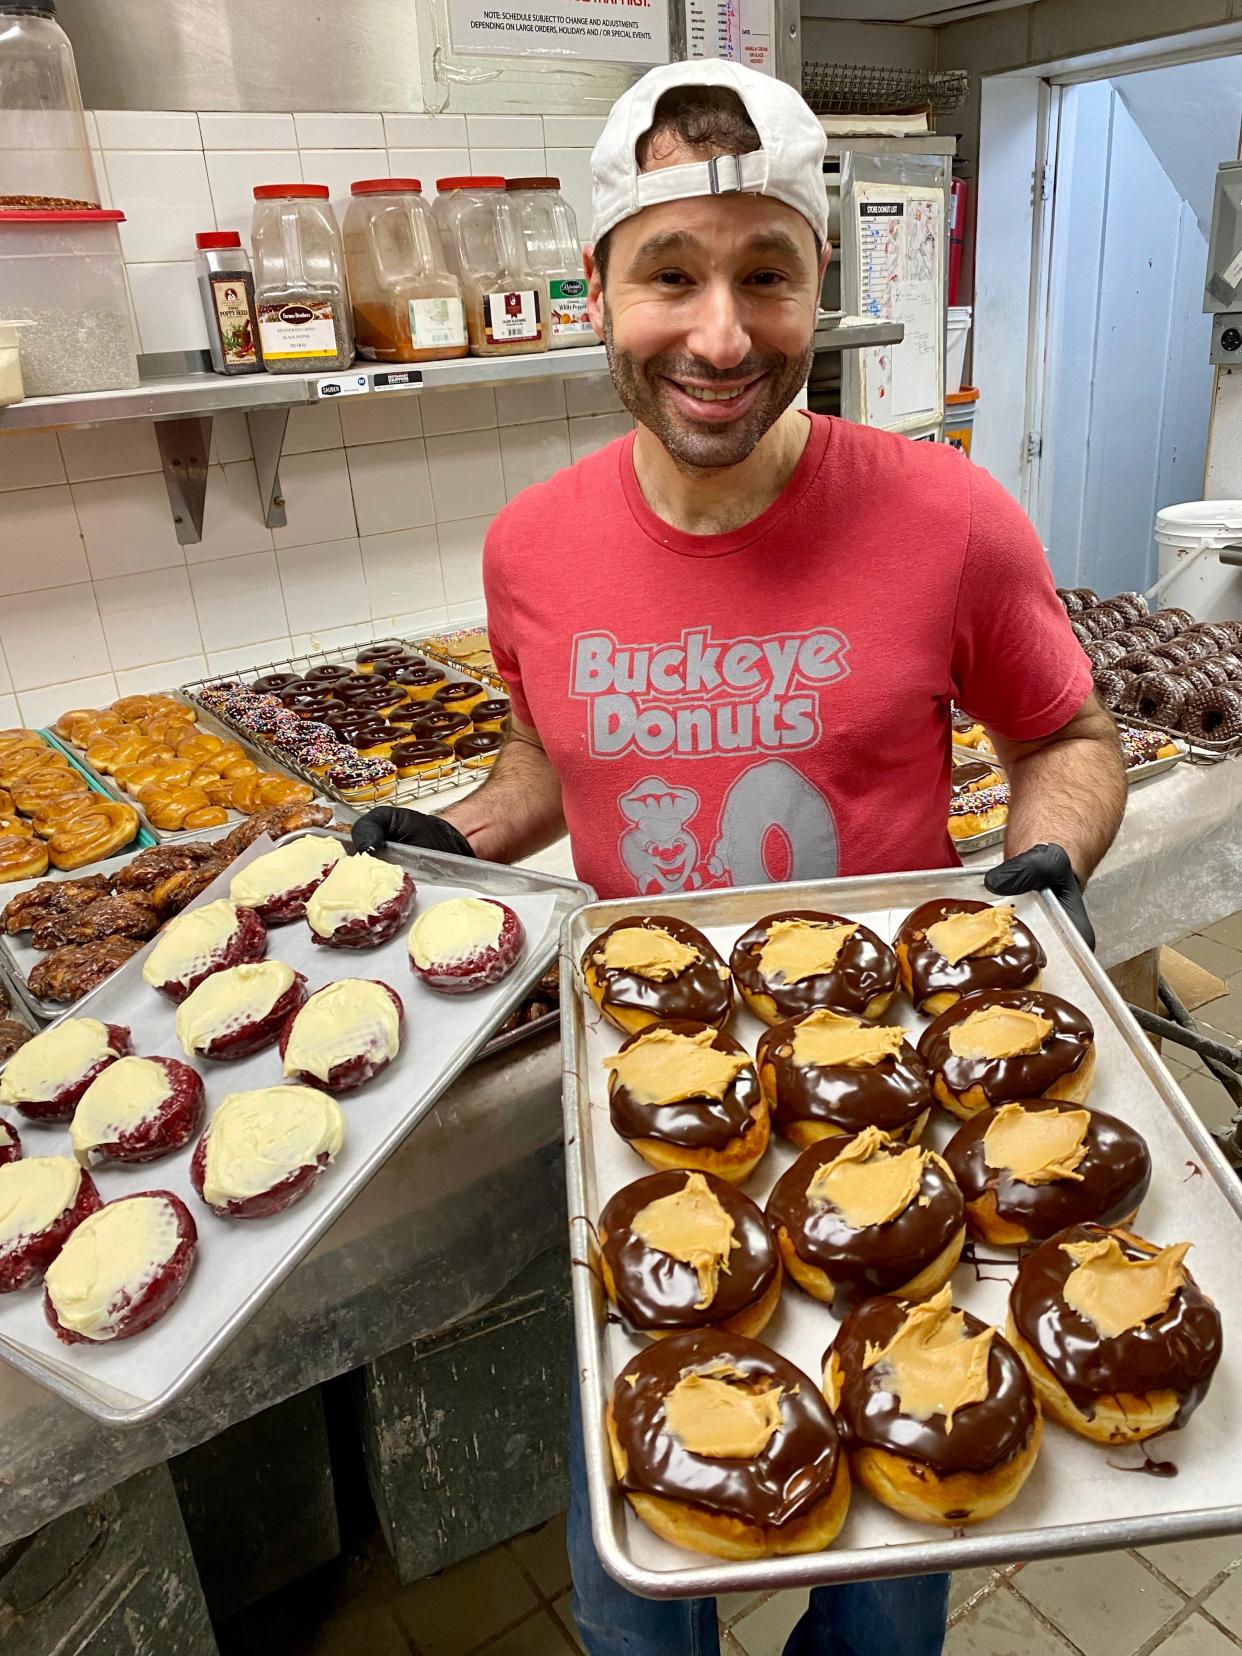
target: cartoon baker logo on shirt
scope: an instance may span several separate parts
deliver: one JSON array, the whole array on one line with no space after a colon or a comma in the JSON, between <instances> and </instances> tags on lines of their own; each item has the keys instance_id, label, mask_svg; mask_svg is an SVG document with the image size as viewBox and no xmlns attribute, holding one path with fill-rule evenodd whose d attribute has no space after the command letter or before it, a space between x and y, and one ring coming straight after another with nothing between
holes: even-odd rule
<instances>
[{"instance_id":1,"label":"cartoon baker logo on shirt","mask_svg":"<svg viewBox=\"0 0 1242 1656\"><path fill-rule=\"evenodd\" d=\"M829 877L837 872L837 837L832 811L825 797L795 766L774 755L811 748L824 739L819 706L820 690L848 676L848 641L832 628L730 640L714 640L709 628L689 628L673 643L622 646L609 632L582 633L574 638L570 694L587 703L587 746L595 758L620 759L638 754L665 761L664 774L649 773L618 796L623 825L617 849L641 895L782 880ZM700 792L688 785L680 761L742 757L749 753L763 756L731 779L712 835L703 824L691 825L701 808ZM705 855L699 834L710 843Z\"/></svg>"}]
</instances>

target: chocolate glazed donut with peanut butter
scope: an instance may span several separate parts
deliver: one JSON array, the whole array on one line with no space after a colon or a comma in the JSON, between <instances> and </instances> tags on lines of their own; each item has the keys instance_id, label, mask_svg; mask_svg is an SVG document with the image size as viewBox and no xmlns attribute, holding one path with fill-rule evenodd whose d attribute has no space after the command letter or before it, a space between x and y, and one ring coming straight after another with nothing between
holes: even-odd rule
<instances>
[{"instance_id":1,"label":"chocolate glazed donut with peanut butter","mask_svg":"<svg viewBox=\"0 0 1242 1656\"><path fill-rule=\"evenodd\" d=\"M707 1326L756 1338L778 1304L783 1276L780 1258L765 1215L748 1196L714 1175L676 1170L646 1176L619 1190L604 1208L597 1225L601 1264L607 1295L633 1330L655 1337Z\"/></svg>"},{"instance_id":2,"label":"chocolate glazed donut with peanut butter","mask_svg":"<svg viewBox=\"0 0 1242 1656\"><path fill-rule=\"evenodd\" d=\"M623 919L610 926L587 946L581 961L587 991L609 1020L630 1034L654 1022L670 1019L688 1019L718 1027L726 1021L732 1008L732 985L728 969L705 937L696 928L669 916L651 915Z\"/></svg>"},{"instance_id":3,"label":"chocolate glazed donut with peanut butter","mask_svg":"<svg viewBox=\"0 0 1242 1656\"><path fill-rule=\"evenodd\" d=\"M934 1018L972 990L1037 989L1046 958L1036 938L1016 916L1011 906L961 898L935 899L919 906L902 923L893 942L903 986L918 1011Z\"/></svg>"},{"instance_id":4,"label":"chocolate glazed donut with peanut butter","mask_svg":"<svg viewBox=\"0 0 1242 1656\"><path fill-rule=\"evenodd\" d=\"M710 1172L737 1184L749 1176L766 1150L770 1134L768 1109L748 1054L730 1035L701 1022L674 1019L648 1026L624 1042L618 1053L602 1060L609 1073L609 1104L612 1125L650 1165L662 1170L678 1168Z\"/></svg>"},{"instance_id":5,"label":"chocolate glazed donut with peanut butter","mask_svg":"<svg viewBox=\"0 0 1242 1656\"><path fill-rule=\"evenodd\" d=\"M654 1342L624 1366L614 1386L605 1420L618 1483L636 1514L665 1540L701 1553L738 1560L823 1550L837 1537L849 1504L849 1472L834 1417L809 1377L766 1346L737 1335L698 1330Z\"/></svg>"},{"instance_id":6,"label":"chocolate glazed donut with peanut butter","mask_svg":"<svg viewBox=\"0 0 1242 1656\"><path fill-rule=\"evenodd\" d=\"M1082 1102L1088 1094L1095 1069L1094 1030L1082 1011L1057 996L1034 991L976 990L962 996L927 1027L918 1041L918 1051L930 1074L936 1098L951 1114L965 1120L985 1109L1020 1100L1047 1098Z\"/></svg>"},{"instance_id":7,"label":"chocolate glazed donut with peanut butter","mask_svg":"<svg viewBox=\"0 0 1242 1656\"><path fill-rule=\"evenodd\" d=\"M920 1137L932 1104L932 1084L922 1061L899 1027L874 1026L821 1009L766 1030L758 1044L756 1062L760 1084L779 1131L802 1149L831 1135L855 1133L870 1125L896 1137L912 1143Z\"/></svg>"},{"instance_id":8,"label":"chocolate glazed donut with peanut butter","mask_svg":"<svg viewBox=\"0 0 1242 1656\"><path fill-rule=\"evenodd\" d=\"M945 1162L933 1151L905 1146L870 1126L857 1135L833 1137L813 1145L781 1176L768 1197L767 1211L784 1264L801 1287L842 1315L860 1300L886 1293L911 1301L926 1298L944 1286L958 1262L966 1234L964 1201Z\"/></svg>"},{"instance_id":9,"label":"chocolate glazed donut with peanut butter","mask_svg":"<svg viewBox=\"0 0 1242 1656\"><path fill-rule=\"evenodd\" d=\"M1007 1334L1028 1370L1044 1408L1055 1420L1075 1433L1101 1443L1131 1443L1183 1426L1205 1396L1221 1353L1221 1317L1184 1265L1188 1242L1160 1248L1127 1230L1082 1223L1058 1233L1021 1262L1011 1295Z\"/></svg>"},{"instance_id":10,"label":"chocolate glazed donut with peanut butter","mask_svg":"<svg viewBox=\"0 0 1242 1656\"><path fill-rule=\"evenodd\" d=\"M1041 1438L1040 1408L1024 1366L1005 1338L973 1316L952 1306L948 1284L934 1298L913 1307L898 1298L882 1297L866 1301L847 1317L825 1357L824 1387L850 1454L852 1472L870 1493L895 1511L923 1521L957 1526L995 1516L1015 1499L1035 1463Z\"/></svg>"},{"instance_id":11,"label":"chocolate glazed donut with peanut butter","mask_svg":"<svg viewBox=\"0 0 1242 1656\"><path fill-rule=\"evenodd\" d=\"M897 992L897 964L891 949L869 928L834 914L807 910L788 910L767 915L736 940L729 962L738 988L749 1008L769 1026L823 1008L868 1019L880 1018Z\"/></svg>"},{"instance_id":12,"label":"chocolate glazed donut with peanut butter","mask_svg":"<svg viewBox=\"0 0 1242 1656\"><path fill-rule=\"evenodd\" d=\"M1132 1220L1149 1188L1152 1161L1143 1138L1129 1125L1108 1114L1063 1101L1037 1100L983 1110L960 1127L943 1152L965 1200L970 1233L992 1245L1017 1246L1045 1240L1068 1226L1093 1221L1108 1226Z\"/></svg>"}]
</instances>

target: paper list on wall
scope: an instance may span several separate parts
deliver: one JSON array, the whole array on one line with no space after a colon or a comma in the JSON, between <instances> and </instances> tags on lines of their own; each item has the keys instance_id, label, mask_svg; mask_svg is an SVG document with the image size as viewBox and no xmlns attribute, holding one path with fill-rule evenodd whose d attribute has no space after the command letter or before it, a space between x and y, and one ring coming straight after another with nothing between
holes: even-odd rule
<instances>
[{"instance_id":1,"label":"paper list on wall","mask_svg":"<svg viewBox=\"0 0 1242 1656\"><path fill-rule=\"evenodd\" d=\"M687 57L691 59L718 58L741 63L766 73L774 74L774 0L685 0Z\"/></svg>"},{"instance_id":2,"label":"paper list on wall","mask_svg":"<svg viewBox=\"0 0 1242 1656\"><path fill-rule=\"evenodd\" d=\"M935 414L939 407L943 318L941 305L943 221L943 200L938 191L858 185L861 313L877 320L896 320L905 324L902 344L863 351L865 417L869 424L889 426L921 414Z\"/></svg>"}]
</instances>

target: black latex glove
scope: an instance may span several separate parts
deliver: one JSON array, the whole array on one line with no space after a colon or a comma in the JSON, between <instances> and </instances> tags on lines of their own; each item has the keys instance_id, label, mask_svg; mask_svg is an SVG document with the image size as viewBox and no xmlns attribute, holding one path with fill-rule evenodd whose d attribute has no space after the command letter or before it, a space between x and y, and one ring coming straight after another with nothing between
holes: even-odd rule
<instances>
[{"instance_id":1,"label":"black latex glove","mask_svg":"<svg viewBox=\"0 0 1242 1656\"><path fill-rule=\"evenodd\" d=\"M399 807L380 805L365 813L351 828L351 839L356 850L377 851L390 842L413 845L439 852L469 857L474 856L470 843L456 828L442 818Z\"/></svg>"},{"instance_id":2,"label":"black latex glove","mask_svg":"<svg viewBox=\"0 0 1242 1656\"><path fill-rule=\"evenodd\" d=\"M1096 938L1069 855L1062 846L1053 843L1037 845L987 871L984 883L989 891L1006 897L1036 890L1048 891L1056 898L1091 950L1095 950Z\"/></svg>"}]
</instances>

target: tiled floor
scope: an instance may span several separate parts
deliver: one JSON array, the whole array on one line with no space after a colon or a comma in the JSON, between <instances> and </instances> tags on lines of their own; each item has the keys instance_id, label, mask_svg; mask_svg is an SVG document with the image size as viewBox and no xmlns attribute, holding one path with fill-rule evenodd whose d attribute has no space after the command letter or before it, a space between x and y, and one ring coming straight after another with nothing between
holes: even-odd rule
<instances>
[{"instance_id":1,"label":"tiled floor","mask_svg":"<svg viewBox=\"0 0 1242 1656\"><path fill-rule=\"evenodd\" d=\"M278 1598L298 1603L306 1630L291 1627L289 1607L269 1600L221 1633L221 1656L483 1656L562 1656L580 1650L570 1610L563 1519L558 1519L411 1588L400 1588L378 1536L364 1556L327 1568L325 1596L316 1605L301 1582ZM1209 1656L1237 1656L1242 1650L1242 1535L1125 1552L962 1572L953 1577L946 1656ZM718 1604L723 1656L780 1656L785 1639L805 1607L806 1593L722 1597ZM1230 1044L1242 1037L1242 917L1240 913L1177 945L1180 952L1225 979L1229 992L1195 1013L1201 1028ZM1192 1104L1211 1127L1223 1124L1233 1113L1225 1092L1186 1050L1166 1047L1165 1058Z\"/></svg>"}]
</instances>

